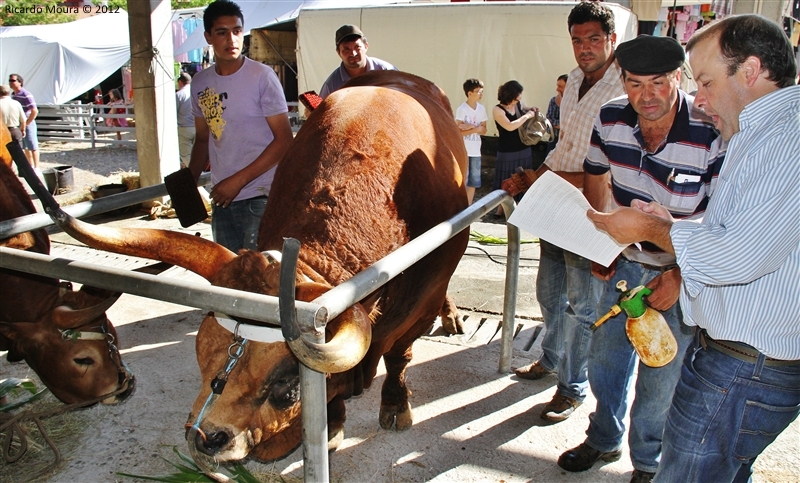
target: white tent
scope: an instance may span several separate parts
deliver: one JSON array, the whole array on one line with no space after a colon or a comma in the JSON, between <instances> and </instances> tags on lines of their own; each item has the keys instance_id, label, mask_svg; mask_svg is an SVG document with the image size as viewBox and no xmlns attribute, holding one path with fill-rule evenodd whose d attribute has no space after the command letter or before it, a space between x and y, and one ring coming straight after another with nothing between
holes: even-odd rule
<instances>
[{"instance_id":1,"label":"white tent","mask_svg":"<svg viewBox=\"0 0 800 483\"><path fill-rule=\"evenodd\" d=\"M246 0L236 1L242 10L246 33L251 29L280 23L297 18L301 8L337 7L343 8L394 3L405 3L409 1L386 0ZM174 56L207 46L202 28L197 28L180 46L175 47Z\"/></svg>"},{"instance_id":2,"label":"white tent","mask_svg":"<svg viewBox=\"0 0 800 483\"><path fill-rule=\"evenodd\" d=\"M128 19L127 12L99 15L63 24L10 27L0 27L0 79L6 80L10 73L17 73L23 77L25 88L31 92L38 104L61 104L78 96L98 84L125 64L130 58Z\"/></svg>"}]
</instances>

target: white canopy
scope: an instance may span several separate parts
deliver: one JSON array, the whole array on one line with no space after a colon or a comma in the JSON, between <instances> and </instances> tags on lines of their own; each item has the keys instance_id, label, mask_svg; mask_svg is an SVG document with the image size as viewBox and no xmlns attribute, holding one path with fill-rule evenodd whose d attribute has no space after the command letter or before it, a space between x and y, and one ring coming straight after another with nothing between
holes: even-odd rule
<instances>
[{"instance_id":1,"label":"white canopy","mask_svg":"<svg viewBox=\"0 0 800 483\"><path fill-rule=\"evenodd\" d=\"M16 73L23 77L25 88L33 94L37 104L59 104L69 101L97 85L125 64L130 58L128 19L127 12L104 14L62 24L9 27L0 27L0 82L5 83L9 74Z\"/></svg>"},{"instance_id":2,"label":"white canopy","mask_svg":"<svg viewBox=\"0 0 800 483\"><path fill-rule=\"evenodd\" d=\"M280 23L297 18L301 8L337 7L351 7L386 4L391 3L405 3L409 0L402 1L394 0L283 0L279 1L271 0L239 0L238 3L243 13L245 24L244 26L247 32L252 29ZM180 45L175 47L174 56L207 46L203 33L203 28L198 28Z\"/></svg>"}]
</instances>

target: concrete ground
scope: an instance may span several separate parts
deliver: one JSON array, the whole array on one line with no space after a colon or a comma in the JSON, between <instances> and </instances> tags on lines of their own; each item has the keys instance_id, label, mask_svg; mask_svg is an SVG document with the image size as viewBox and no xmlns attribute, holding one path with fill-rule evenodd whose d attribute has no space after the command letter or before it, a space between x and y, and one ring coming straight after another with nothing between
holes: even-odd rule
<instances>
[{"instance_id":1,"label":"concrete ground","mask_svg":"<svg viewBox=\"0 0 800 483\"><path fill-rule=\"evenodd\" d=\"M550 376L538 381L524 381L511 374L499 373L499 323L501 319L506 246L484 246L471 241L449 287L465 317L465 335L447 336L439 326L414 344L414 359L408 371L408 385L413 392L414 426L406 432L380 430L376 417L384 374L382 364L372 387L361 396L348 401L345 439L339 450L329 456L331 482L628 482L632 468L625 444L621 460L580 473L566 473L555 464L560 453L581 443L595 402L591 395L568 421L551 425L538 416L555 391L556 377ZM200 310L126 295L107 313L118 329L125 359L137 376L137 391L128 402L116 407L94 407L78 413L83 430L59 444L67 462L41 481L72 482L132 481L115 474L121 472L147 476L168 474L172 468L161 458L176 462L173 446L186 453L183 424L198 390L199 376L194 354L194 336L202 316ZM540 357L542 334L541 315L534 295L539 253L538 243L523 244L512 366L522 366ZM794 422L757 462L754 482L800 482L800 421ZM53 255L105 265L134 267L138 261L86 249L63 234L53 234ZM303 475L301 448L283 460L270 464L248 463L248 468L264 481L299 481ZM111 224L181 229L176 220L149 220L130 215ZM504 223L473 223L473 232L505 237ZM26 481L25 472L0 470L0 481ZM30 374L25 365L8 365L4 360L0 366L15 376ZM210 236L208 225L200 223L184 231ZM164 276L194 277L179 269L173 269Z\"/></svg>"},{"instance_id":2,"label":"concrete ground","mask_svg":"<svg viewBox=\"0 0 800 483\"><path fill-rule=\"evenodd\" d=\"M414 358L406 373L415 417L413 428L403 432L381 430L377 422L380 388L385 376L382 364L370 390L348 401L344 443L330 457L331 482L628 482L632 469L626 443L620 461L597 465L586 473L566 473L555 464L560 453L581 443L595 402L591 394L568 421L551 425L538 416L555 391L556 377L550 376L538 381L521 380L512 374L499 373L499 323L501 319L506 247L470 243L449 287L465 319L465 335L447 336L438 325L414 344ZM125 294L107 313L117 327L124 358L137 377L137 392L122 405L94 407L45 421L64 458L64 463L36 482L89 482L146 481L119 476L119 472L145 476L162 475L175 471L168 462L178 462L173 447L187 455L183 424L200 387L193 340L202 317L201 310ZM534 289L540 251L537 243L522 245L512 367L529 364L540 356L543 327ZM800 481L800 419L781 435L756 462L755 482L787 483ZM89 250L62 233L52 233L53 256L130 269L142 263L137 260ZM0 483L29 482L34 471L53 459L40 438L31 444L31 459L9 464L0 460ZM263 481L297 482L303 478L302 449L271 465L248 462L247 468ZM184 230L175 219L148 220L139 213L127 213L119 217L96 217L92 222L197 232L210 239L209 225L201 223ZM24 363L10 364L0 357L0 377L36 377ZM505 237L505 223L497 220L472 224L472 230L481 234ZM127 150L103 149L96 165L108 169L121 169L108 158L128 155ZM82 177L89 156L81 155L80 160L66 162L76 166L76 186L87 184ZM484 157L484 187L477 196L487 193L491 185L491 157ZM180 269L171 269L162 276L198 279ZM51 153L53 164L62 164L72 151ZM51 398L44 403L56 408L60 403ZM65 434L56 434L61 427L68 428Z\"/></svg>"}]
</instances>

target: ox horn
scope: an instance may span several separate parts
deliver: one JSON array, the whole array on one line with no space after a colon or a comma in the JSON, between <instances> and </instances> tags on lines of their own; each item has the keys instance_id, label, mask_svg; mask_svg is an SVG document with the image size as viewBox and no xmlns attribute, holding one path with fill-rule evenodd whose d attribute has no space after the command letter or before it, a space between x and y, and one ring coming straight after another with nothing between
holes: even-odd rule
<instances>
[{"instance_id":1,"label":"ox horn","mask_svg":"<svg viewBox=\"0 0 800 483\"><path fill-rule=\"evenodd\" d=\"M209 281L226 264L235 258L235 254L223 246L197 236L172 231L145 228L121 229L97 226L80 221L59 209L50 213L57 225L74 238L94 248L115 253L157 260L182 267L200 275Z\"/></svg>"},{"instance_id":2,"label":"ox horn","mask_svg":"<svg viewBox=\"0 0 800 483\"><path fill-rule=\"evenodd\" d=\"M55 326L60 329L71 329L85 324L103 315L119 298L121 294L117 293L96 305L81 309L74 309L66 305L61 305L52 310L52 319Z\"/></svg>"},{"instance_id":3,"label":"ox horn","mask_svg":"<svg viewBox=\"0 0 800 483\"><path fill-rule=\"evenodd\" d=\"M329 323L332 334L331 340L324 344L318 344L305 340L302 336L294 340L286 340L292 351L301 362L312 369L324 373L338 373L346 371L354 367L364 358L371 342L371 321L366 311L360 303L356 303ZM312 300L328 290L330 286L314 283L302 283L297 285L296 296L298 300Z\"/></svg>"}]
</instances>

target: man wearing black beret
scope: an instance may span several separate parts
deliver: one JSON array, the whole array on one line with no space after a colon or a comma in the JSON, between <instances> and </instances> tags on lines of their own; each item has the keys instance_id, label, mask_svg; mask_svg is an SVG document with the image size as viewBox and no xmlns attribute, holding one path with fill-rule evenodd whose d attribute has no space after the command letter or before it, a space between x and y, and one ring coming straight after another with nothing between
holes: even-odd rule
<instances>
[{"instance_id":1,"label":"man wearing black beret","mask_svg":"<svg viewBox=\"0 0 800 483\"><path fill-rule=\"evenodd\" d=\"M672 38L643 35L617 46L616 53L627 95L614 99L603 105L595 122L590 145L584 164L584 194L595 210L605 211L621 206L630 206L633 200L655 201L668 209L675 218L701 216L709 200L723 159L725 146L711 119L693 106L694 98L679 89L685 55L682 46ZM662 436L667 413L680 373L682 355L691 342L694 331L684 324L677 302L681 284L681 276L674 257L653 245L643 244L640 248L631 245L607 268L592 262L592 273L606 283L596 313L603 314L618 302L619 293L615 287L619 281L626 280L629 288L644 284L653 291L646 299L651 307L661 312L678 344L677 357L663 367L648 367L639 360L626 334L626 314L617 315L593 333L589 350L588 365L589 384L598 403L591 416L585 442L561 455L557 464L568 471L585 471L599 460L610 461L618 460L625 429L623 420L627 412L628 392L635 380L635 394L630 415L629 449L634 471L630 482L650 482L660 462Z\"/></svg>"}]
</instances>

